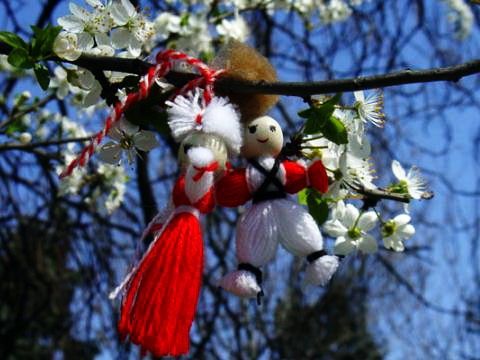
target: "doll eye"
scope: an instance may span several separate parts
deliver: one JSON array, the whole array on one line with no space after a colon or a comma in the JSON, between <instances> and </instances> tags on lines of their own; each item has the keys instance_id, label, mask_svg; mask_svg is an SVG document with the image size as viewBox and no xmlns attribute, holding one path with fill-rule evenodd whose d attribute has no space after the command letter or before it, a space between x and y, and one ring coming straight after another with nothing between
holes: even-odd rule
<instances>
[{"instance_id":1,"label":"doll eye","mask_svg":"<svg viewBox=\"0 0 480 360\"><path fill-rule=\"evenodd\" d=\"M273 125L271 125L269 129L270 129L271 132L276 132L276 127Z\"/></svg>"},{"instance_id":2,"label":"doll eye","mask_svg":"<svg viewBox=\"0 0 480 360\"><path fill-rule=\"evenodd\" d=\"M258 125L253 125L248 127L249 131L250 134L254 134L256 132L257 126Z\"/></svg>"},{"instance_id":3,"label":"doll eye","mask_svg":"<svg viewBox=\"0 0 480 360\"><path fill-rule=\"evenodd\" d=\"M183 148L185 154L187 154L188 150L193 146L189 144L185 144L184 146L184 150Z\"/></svg>"}]
</instances>

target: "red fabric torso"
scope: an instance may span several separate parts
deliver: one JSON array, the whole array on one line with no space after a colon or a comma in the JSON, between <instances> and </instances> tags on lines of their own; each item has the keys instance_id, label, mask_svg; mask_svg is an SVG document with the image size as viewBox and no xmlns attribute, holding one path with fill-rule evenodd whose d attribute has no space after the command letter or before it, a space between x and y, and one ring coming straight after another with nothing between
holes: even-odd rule
<instances>
[{"instance_id":1,"label":"red fabric torso","mask_svg":"<svg viewBox=\"0 0 480 360\"><path fill-rule=\"evenodd\" d=\"M213 190L211 189L206 193L196 202L192 204L190 200L187 196L185 190L185 178L182 174L176 182L173 190L172 197L175 207L182 206L191 206L197 209L202 213L208 213L212 211L215 205L215 202Z\"/></svg>"}]
</instances>

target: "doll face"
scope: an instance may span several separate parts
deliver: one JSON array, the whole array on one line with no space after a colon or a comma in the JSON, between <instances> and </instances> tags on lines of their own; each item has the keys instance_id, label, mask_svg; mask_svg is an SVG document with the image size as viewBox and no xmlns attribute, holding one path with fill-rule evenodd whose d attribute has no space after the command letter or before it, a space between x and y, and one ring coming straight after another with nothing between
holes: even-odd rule
<instances>
[{"instance_id":1,"label":"doll face","mask_svg":"<svg viewBox=\"0 0 480 360\"><path fill-rule=\"evenodd\" d=\"M228 151L226 146L224 142L217 137L213 135L197 132L199 133L194 133L185 138L180 145L178 155L178 160L182 167L186 167L188 164L188 158L187 154L188 150L194 147L204 147L209 149L213 152L215 159L218 163L220 169L224 169L227 161L228 155Z\"/></svg>"},{"instance_id":2,"label":"doll face","mask_svg":"<svg viewBox=\"0 0 480 360\"><path fill-rule=\"evenodd\" d=\"M242 149L242 154L247 158L252 158L264 156L277 156L280 152L283 146L283 133L277 121L268 116L262 116L248 123L245 129L244 136L244 145Z\"/></svg>"}]
</instances>

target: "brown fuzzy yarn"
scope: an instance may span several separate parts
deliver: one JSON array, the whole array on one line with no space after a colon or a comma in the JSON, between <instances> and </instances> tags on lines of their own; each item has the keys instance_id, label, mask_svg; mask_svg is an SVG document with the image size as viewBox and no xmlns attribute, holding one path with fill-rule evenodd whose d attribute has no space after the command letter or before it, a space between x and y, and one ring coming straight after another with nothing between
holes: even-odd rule
<instances>
[{"instance_id":1,"label":"brown fuzzy yarn","mask_svg":"<svg viewBox=\"0 0 480 360\"><path fill-rule=\"evenodd\" d=\"M275 70L266 58L253 48L238 41L232 40L227 43L219 52L212 62L211 66L220 69L225 69L227 72L221 76L237 80L275 82L277 78ZM217 91L217 94L229 97L231 102L238 106L242 116L241 121L245 123L257 117L264 115L269 109L275 105L278 100L278 96L274 95L255 94L249 95L230 92L221 92Z\"/></svg>"}]
</instances>

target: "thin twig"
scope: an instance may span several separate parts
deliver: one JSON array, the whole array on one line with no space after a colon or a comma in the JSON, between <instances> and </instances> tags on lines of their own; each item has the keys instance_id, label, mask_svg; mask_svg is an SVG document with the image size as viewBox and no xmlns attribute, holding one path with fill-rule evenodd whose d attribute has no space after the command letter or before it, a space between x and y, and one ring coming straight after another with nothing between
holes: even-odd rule
<instances>
[{"instance_id":1,"label":"thin twig","mask_svg":"<svg viewBox=\"0 0 480 360\"><path fill-rule=\"evenodd\" d=\"M79 138L70 138L59 140L24 144L16 143L11 143L0 145L0 152L5 151L16 150L20 150L29 151L35 148L41 147L45 147L50 146L76 142L83 142L90 141L93 137L83 137Z\"/></svg>"},{"instance_id":2,"label":"thin twig","mask_svg":"<svg viewBox=\"0 0 480 360\"><path fill-rule=\"evenodd\" d=\"M50 95L42 99L21 111L14 113L7 119L1 123L0 124L0 130L7 127L9 125L27 114L36 110L42 107L52 100L55 99L55 94L50 94Z\"/></svg>"}]
</instances>

